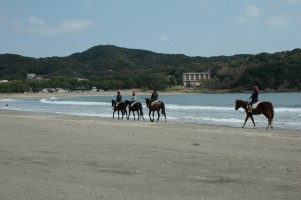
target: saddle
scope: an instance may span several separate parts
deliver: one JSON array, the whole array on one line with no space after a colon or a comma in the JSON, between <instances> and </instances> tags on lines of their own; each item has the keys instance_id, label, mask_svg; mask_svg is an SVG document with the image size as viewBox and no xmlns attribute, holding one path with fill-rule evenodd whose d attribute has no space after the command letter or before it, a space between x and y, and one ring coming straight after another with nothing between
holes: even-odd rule
<instances>
[{"instance_id":1,"label":"saddle","mask_svg":"<svg viewBox=\"0 0 301 200\"><path fill-rule=\"evenodd\" d=\"M156 100L152 102L151 105L152 106L157 102L160 100Z\"/></svg>"},{"instance_id":2,"label":"saddle","mask_svg":"<svg viewBox=\"0 0 301 200\"><path fill-rule=\"evenodd\" d=\"M131 107L132 107L138 102L134 101L135 102L131 103Z\"/></svg>"},{"instance_id":3,"label":"saddle","mask_svg":"<svg viewBox=\"0 0 301 200\"><path fill-rule=\"evenodd\" d=\"M257 108L257 107L260 102L258 100L257 102L252 104L252 110Z\"/></svg>"}]
</instances>

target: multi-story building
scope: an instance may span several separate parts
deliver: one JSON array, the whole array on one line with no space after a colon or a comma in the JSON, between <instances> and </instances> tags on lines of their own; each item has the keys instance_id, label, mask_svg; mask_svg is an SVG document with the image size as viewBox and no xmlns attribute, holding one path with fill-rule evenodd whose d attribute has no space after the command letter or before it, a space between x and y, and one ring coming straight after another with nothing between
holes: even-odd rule
<instances>
[{"instance_id":1,"label":"multi-story building","mask_svg":"<svg viewBox=\"0 0 301 200\"><path fill-rule=\"evenodd\" d=\"M204 72L198 73L193 72L187 73L183 73L183 86L186 87L199 87L201 84L202 80L209 80L210 78L210 72L208 71Z\"/></svg>"}]
</instances>

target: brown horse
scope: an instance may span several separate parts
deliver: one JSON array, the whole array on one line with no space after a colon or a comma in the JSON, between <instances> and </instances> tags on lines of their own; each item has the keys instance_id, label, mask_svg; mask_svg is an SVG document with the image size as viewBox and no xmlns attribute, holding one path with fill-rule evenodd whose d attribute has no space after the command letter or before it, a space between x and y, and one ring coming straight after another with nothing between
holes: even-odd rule
<instances>
[{"instance_id":1,"label":"brown horse","mask_svg":"<svg viewBox=\"0 0 301 200\"><path fill-rule=\"evenodd\" d=\"M165 107L164 103L162 101L156 100L152 102L152 100L148 98L145 98L147 107L149 108L149 113L150 121L154 122L154 111L157 111L158 119L157 117L157 122L159 121L160 115L160 109L163 116L164 114L165 119L165 123L166 122L166 118ZM151 111L152 113L152 119L151 116Z\"/></svg>"},{"instance_id":2,"label":"brown horse","mask_svg":"<svg viewBox=\"0 0 301 200\"><path fill-rule=\"evenodd\" d=\"M249 117L252 121L255 129L256 126L253 117L253 115L257 115L262 114L268 119L268 123L267 130L270 126L271 130L273 128L272 123L272 122L274 115L274 111L273 106L271 102L259 102L256 108L251 110L253 111L252 112L248 112L248 102L246 101L240 100L236 100L235 105L235 110L237 110L241 107L245 110L246 114L245 122L244 123L242 127L243 129Z\"/></svg>"},{"instance_id":3,"label":"brown horse","mask_svg":"<svg viewBox=\"0 0 301 200\"><path fill-rule=\"evenodd\" d=\"M133 113L134 119L135 121L135 111L137 112L138 116L138 120L140 119L140 115L144 121L145 120L143 114L142 105L141 103L136 101L134 102L127 100L125 100L125 103L127 107L128 105L128 109L129 111L127 119L129 120L130 114L132 111Z\"/></svg>"},{"instance_id":4,"label":"brown horse","mask_svg":"<svg viewBox=\"0 0 301 200\"><path fill-rule=\"evenodd\" d=\"M121 119L123 119L124 113L127 117L127 112L125 102L120 102L118 103L114 100L112 100L113 114L113 120L114 118L114 114L117 110L118 112L118 120L120 119L119 115L119 111L121 111L122 116Z\"/></svg>"}]
</instances>

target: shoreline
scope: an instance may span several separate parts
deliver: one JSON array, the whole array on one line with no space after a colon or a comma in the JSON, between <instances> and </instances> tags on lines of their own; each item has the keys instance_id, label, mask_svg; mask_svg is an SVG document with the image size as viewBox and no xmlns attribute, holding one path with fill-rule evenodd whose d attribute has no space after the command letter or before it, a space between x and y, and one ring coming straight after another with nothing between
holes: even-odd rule
<instances>
[{"instance_id":1,"label":"shoreline","mask_svg":"<svg viewBox=\"0 0 301 200\"><path fill-rule=\"evenodd\" d=\"M151 122L155 124L157 123L162 124L178 125L181 126L181 125L186 126L184 125L191 126L204 126L210 128L219 127L223 128L227 128L255 130L266 130L267 132L272 131L285 131L295 133L295 132L301 135L301 130L297 129L290 128L283 128L275 127L272 129L266 129L266 126L264 126L253 128L252 126L248 126L244 128L241 128L241 126L235 126L216 124L205 124L191 123L183 122L169 121L165 122L162 120L158 122ZM18 115L22 116L31 115L40 115L45 116L43 115L49 116L47 115L61 116L79 118L94 118L95 120L117 120L115 115L115 119L113 119L110 117L90 116L83 115L69 114L50 112L29 111L13 110L0 109L0 115ZM124 121L124 123L131 122L138 123L147 122L145 123L150 122L148 115L145 115L145 120L134 120L132 119L128 120L125 118L122 120L119 121Z\"/></svg>"},{"instance_id":2,"label":"shoreline","mask_svg":"<svg viewBox=\"0 0 301 200\"><path fill-rule=\"evenodd\" d=\"M188 123L184 122L178 123L180 122L169 121L165 122L162 120L158 122L151 122L148 117L149 116L145 116L145 120L134 120L132 119L128 120L125 118L121 120L115 119L117 118L113 119L110 117L88 116L82 115L78 115L68 114L49 112L40 112L28 111L10 110L0 109L0 116L6 116L4 115L13 116L25 117L32 116L41 116L45 117L50 116L61 117L73 119L85 119L89 120L90 119L98 121L111 121L115 122L128 123L131 125L136 122L139 127L139 123L161 124L162 125L185 127L188 126L197 127L208 128L206 129L214 128L237 129L248 130L252 130L256 132L256 130L260 130L260 132L265 131L268 133L275 131L276 132L285 132L285 134L289 133L301 135L301 130L297 129L278 128L268 129L267 130L265 126L253 128L252 126L243 128L239 127L241 126L234 127L236 126L231 126L216 124L217 125L210 124L206 124Z\"/></svg>"}]
</instances>

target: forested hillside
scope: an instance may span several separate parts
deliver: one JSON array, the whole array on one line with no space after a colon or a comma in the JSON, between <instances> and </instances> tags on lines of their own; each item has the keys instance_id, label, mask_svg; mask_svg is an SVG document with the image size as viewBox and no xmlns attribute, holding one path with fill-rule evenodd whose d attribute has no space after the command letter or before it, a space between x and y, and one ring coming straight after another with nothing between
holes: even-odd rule
<instances>
[{"instance_id":1,"label":"forested hillside","mask_svg":"<svg viewBox=\"0 0 301 200\"><path fill-rule=\"evenodd\" d=\"M252 85L257 85L263 90L274 90L278 91L289 90L301 90L301 49L296 49L292 51L279 52L274 54L262 53L255 55L242 55L207 57L193 57L177 54L162 54L144 50L122 48L110 45L101 45L90 48L86 51L79 53L75 53L66 57L50 57L38 59L9 54L4 54L0 55L0 80L6 80L13 81L18 83L18 90L26 91L30 88L37 91L44 87L61 87L70 89L83 88L91 88L93 85L99 89L119 89L140 88L151 89L155 88L164 90L168 87L182 84L182 74L186 72L199 72L206 71L210 69L213 77L213 81L218 82L218 89L249 90ZM17 87L2 83L0 86L0 92L10 92ZM43 79L39 81L30 81L25 79L28 73L33 73L38 75ZM77 78L88 79L79 82Z\"/></svg>"}]
</instances>

